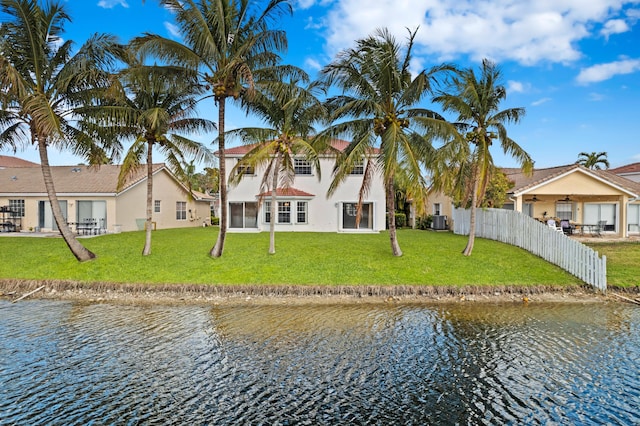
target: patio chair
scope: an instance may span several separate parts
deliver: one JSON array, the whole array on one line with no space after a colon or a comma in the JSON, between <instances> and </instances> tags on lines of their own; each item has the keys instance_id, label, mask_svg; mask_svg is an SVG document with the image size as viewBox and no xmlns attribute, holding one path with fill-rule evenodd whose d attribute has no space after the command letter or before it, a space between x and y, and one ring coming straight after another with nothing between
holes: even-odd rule
<instances>
[{"instance_id":1,"label":"patio chair","mask_svg":"<svg viewBox=\"0 0 640 426\"><path fill-rule=\"evenodd\" d=\"M573 232L573 228L569 221L569 220L564 219L560 221L560 226L564 234L569 235L571 235Z\"/></svg>"},{"instance_id":2,"label":"patio chair","mask_svg":"<svg viewBox=\"0 0 640 426\"><path fill-rule=\"evenodd\" d=\"M547 221L547 225L551 228L559 232L563 232L562 227L556 225L556 221L554 219L550 219Z\"/></svg>"},{"instance_id":3,"label":"patio chair","mask_svg":"<svg viewBox=\"0 0 640 426\"><path fill-rule=\"evenodd\" d=\"M595 236L601 237L603 232L605 231L606 224L606 220L601 220L599 221L598 221L594 231Z\"/></svg>"}]
</instances>

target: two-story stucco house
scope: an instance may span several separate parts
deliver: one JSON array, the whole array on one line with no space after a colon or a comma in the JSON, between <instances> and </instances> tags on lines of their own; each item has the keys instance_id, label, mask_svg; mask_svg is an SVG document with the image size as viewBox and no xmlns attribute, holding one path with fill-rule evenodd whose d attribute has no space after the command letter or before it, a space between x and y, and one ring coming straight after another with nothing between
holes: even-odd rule
<instances>
[{"instance_id":1,"label":"two-story stucco house","mask_svg":"<svg viewBox=\"0 0 640 426\"><path fill-rule=\"evenodd\" d=\"M335 163L335 155L325 153L320 156L321 177L317 176L309 163L303 157L295 161L295 180L289 188L277 188L277 205L276 231L350 232L378 232L384 230L386 226L385 199L382 178L379 174L374 175L369 193L363 203L361 221L356 229L356 209L366 161L375 161L374 157L363 159L362 167L356 167L352 173L330 198L327 194ZM268 231L269 227L271 197L259 194L264 170L257 169L245 174L239 184L228 187L229 232L253 232ZM227 175L251 148L251 146L240 146L225 150ZM331 143L337 150L345 150L349 142L336 140ZM377 150L372 153L373 157L378 154Z\"/></svg>"}]
</instances>

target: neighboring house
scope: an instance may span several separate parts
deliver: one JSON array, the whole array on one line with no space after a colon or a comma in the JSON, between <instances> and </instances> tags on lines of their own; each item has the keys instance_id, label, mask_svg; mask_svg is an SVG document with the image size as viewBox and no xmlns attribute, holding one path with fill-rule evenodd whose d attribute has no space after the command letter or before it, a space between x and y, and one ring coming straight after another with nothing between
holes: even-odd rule
<instances>
[{"instance_id":1,"label":"neighboring house","mask_svg":"<svg viewBox=\"0 0 640 426\"><path fill-rule=\"evenodd\" d=\"M21 167L39 167L41 166L37 163L32 162L15 157L12 156L0 155L0 169L4 168Z\"/></svg>"},{"instance_id":2,"label":"neighboring house","mask_svg":"<svg viewBox=\"0 0 640 426\"><path fill-rule=\"evenodd\" d=\"M640 182L640 163L633 163L628 165L606 170L609 172L633 181L636 182Z\"/></svg>"},{"instance_id":3,"label":"neighboring house","mask_svg":"<svg viewBox=\"0 0 640 426\"><path fill-rule=\"evenodd\" d=\"M59 201L65 216L74 229L80 224L88 222L94 224L93 232L114 232L139 230L144 229L146 213L146 167L140 168L136 174L130 177L120 191L116 190L120 166L108 165L94 167L80 166L52 166L51 170ZM28 167L0 167L0 218L5 230L25 230L38 228L43 231L56 231L57 227L53 219L40 167L36 165ZM190 195L188 190L169 170L164 164L154 164L153 177L153 193L154 205L153 220L155 229L202 226L210 223L210 197L197 193Z\"/></svg>"},{"instance_id":4,"label":"neighboring house","mask_svg":"<svg viewBox=\"0 0 640 426\"><path fill-rule=\"evenodd\" d=\"M372 181L369 192L364 200L361 219L356 229L356 208L366 162L373 159L364 159L361 167L356 167L351 175L342 183L331 197L327 197L327 192L332 179L335 162L335 155L325 154L320 156L321 176L319 181L310 164L302 158L296 160L295 166L296 174L293 184L288 188L278 188L276 227L276 231L350 232L378 232L384 230L386 226L385 202L384 189L381 175L377 172ZM260 185L264 174L264 169L248 171L237 186L228 186L229 232L252 232L269 231L271 193L261 194ZM250 150L252 146L241 146L225 150L227 176L240 159ZM332 142L333 147L340 150L346 149L349 142L336 140ZM260 198L262 202L258 205Z\"/></svg>"},{"instance_id":5,"label":"neighboring house","mask_svg":"<svg viewBox=\"0 0 640 426\"><path fill-rule=\"evenodd\" d=\"M524 175L520 168L501 169L514 184L509 192L511 203L506 204L504 208L515 210L541 220L550 217L569 220L579 224L595 225L600 221L606 221L605 230L607 234L623 237L640 232L640 183L628 179L609 170L592 170L576 164L534 170L531 176Z\"/></svg>"}]
</instances>

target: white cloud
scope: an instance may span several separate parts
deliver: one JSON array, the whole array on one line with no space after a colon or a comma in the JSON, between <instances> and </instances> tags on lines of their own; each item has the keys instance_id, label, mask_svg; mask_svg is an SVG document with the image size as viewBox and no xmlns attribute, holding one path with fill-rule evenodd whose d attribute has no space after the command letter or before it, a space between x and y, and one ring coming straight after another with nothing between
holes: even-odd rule
<instances>
[{"instance_id":1,"label":"white cloud","mask_svg":"<svg viewBox=\"0 0 640 426\"><path fill-rule=\"evenodd\" d=\"M310 69L314 71L319 71L322 67L322 65L317 60L310 58L306 58L304 62L304 68L306 69Z\"/></svg>"},{"instance_id":2,"label":"white cloud","mask_svg":"<svg viewBox=\"0 0 640 426\"><path fill-rule=\"evenodd\" d=\"M552 100L551 98L547 97L537 100L532 102L531 105L534 106L539 106Z\"/></svg>"},{"instance_id":3,"label":"white cloud","mask_svg":"<svg viewBox=\"0 0 640 426\"><path fill-rule=\"evenodd\" d=\"M601 34L608 38L612 34L617 34L629 31L629 27L625 21L621 19L615 19L607 21L604 25L602 31L601 29Z\"/></svg>"},{"instance_id":4,"label":"white cloud","mask_svg":"<svg viewBox=\"0 0 640 426\"><path fill-rule=\"evenodd\" d=\"M165 21L164 24L165 29L167 30L172 37L177 38L181 38L181 34L178 26L175 25L169 22Z\"/></svg>"},{"instance_id":5,"label":"white cloud","mask_svg":"<svg viewBox=\"0 0 640 426\"><path fill-rule=\"evenodd\" d=\"M327 14L326 31L327 52L331 57L338 51L353 45L354 40L360 39L370 34L377 28L386 27L400 39L407 35L406 28L414 29L419 26L417 41L420 51L440 60L451 60L463 55L479 60L486 57L497 61L513 60L526 65L533 65L541 62L566 63L578 60L582 55L579 49L579 41L594 35L590 32L605 25L603 32L611 33L622 31L624 22L614 19L623 12L623 7L634 4L635 0L474 0L378 0L363 7L362 0L336 0Z\"/></svg>"},{"instance_id":6,"label":"white cloud","mask_svg":"<svg viewBox=\"0 0 640 426\"><path fill-rule=\"evenodd\" d=\"M617 75L634 73L640 71L640 59L624 59L614 62L596 65L582 69L576 79L577 82L581 84L588 84L607 80Z\"/></svg>"},{"instance_id":7,"label":"white cloud","mask_svg":"<svg viewBox=\"0 0 640 426\"><path fill-rule=\"evenodd\" d=\"M589 100L592 101L601 101L605 99L605 95L599 93L593 92L589 94Z\"/></svg>"},{"instance_id":8,"label":"white cloud","mask_svg":"<svg viewBox=\"0 0 640 426\"><path fill-rule=\"evenodd\" d=\"M507 92L510 93L521 93L525 92L528 87L528 86L521 82L517 81L516 81L511 80L507 81Z\"/></svg>"},{"instance_id":9,"label":"white cloud","mask_svg":"<svg viewBox=\"0 0 640 426\"><path fill-rule=\"evenodd\" d=\"M97 5L100 7L110 9L117 6L121 6L125 8L128 8L129 6L126 0L100 0Z\"/></svg>"}]
</instances>

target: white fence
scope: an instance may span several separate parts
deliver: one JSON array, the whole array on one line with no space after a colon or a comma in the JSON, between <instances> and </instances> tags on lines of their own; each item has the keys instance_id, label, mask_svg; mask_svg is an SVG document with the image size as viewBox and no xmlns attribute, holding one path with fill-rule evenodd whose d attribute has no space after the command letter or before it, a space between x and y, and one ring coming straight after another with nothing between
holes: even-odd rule
<instances>
[{"instance_id":1,"label":"white fence","mask_svg":"<svg viewBox=\"0 0 640 426\"><path fill-rule=\"evenodd\" d=\"M522 248L556 265L602 292L606 292L607 283L606 278L606 256L599 257L598 252L534 219L519 212L501 209L480 209L476 210L476 236L488 239L495 240ZM468 235L470 228L470 210L453 209L454 234Z\"/></svg>"}]
</instances>

